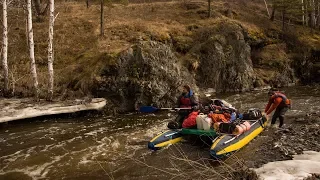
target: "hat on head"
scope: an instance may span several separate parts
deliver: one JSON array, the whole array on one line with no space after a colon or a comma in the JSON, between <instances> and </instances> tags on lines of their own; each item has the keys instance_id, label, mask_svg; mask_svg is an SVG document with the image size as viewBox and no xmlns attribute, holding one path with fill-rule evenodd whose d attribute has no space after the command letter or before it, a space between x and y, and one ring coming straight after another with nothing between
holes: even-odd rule
<instances>
[{"instance_id":1,"label":"hat on head","mask_svg":"<svg viewBox=\"0 0 320 180\"><path fill-rule=\"evenodd\" d=\"M188 90L188 92L190 92L190 88L191 89L189 85L185 84L187 85L182 86Z\"/></svg>"},{"instance_id":2,"label":"hat on head","mask_svg":"<svg viewBox=\"0 0 320 180\"><path fill-rule=\"evenodd\" d=\"M276 93L275 92L279 91L279 90L275 88L271 88L268 92L268 95L272 95Z\"/></svg>"}]
</instances>

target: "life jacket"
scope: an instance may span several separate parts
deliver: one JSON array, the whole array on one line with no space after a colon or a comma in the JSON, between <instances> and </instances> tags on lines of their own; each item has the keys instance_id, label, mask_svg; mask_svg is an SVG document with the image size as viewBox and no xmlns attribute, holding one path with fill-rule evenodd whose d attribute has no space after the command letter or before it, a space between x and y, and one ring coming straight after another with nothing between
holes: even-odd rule
<instances>
[{"instance_id":1,"label":"life jacket","mask_svg":"<svg viewBox=\"0 0 320 180\"><path fill-rule=\"evenodd\" d=\"M290 105L290 100L286 97L287 96L282 93L278 92L276 92L271 98L273 102L276 98L281 97L282 99L281 105L284 106L286 106Z\"/></svg>"},{"instance_id":2,"label":"life jacket","mask_svg":"<svg viewBox=\"0 0 320 180\"><path fill-rule=\"evenodd\" d=\"M191 101L190 97L188 97L182 96L180 99L180 105L181 103L180 107L183 108L191 107L192 104Z\"/></svg>"}]
</instances>

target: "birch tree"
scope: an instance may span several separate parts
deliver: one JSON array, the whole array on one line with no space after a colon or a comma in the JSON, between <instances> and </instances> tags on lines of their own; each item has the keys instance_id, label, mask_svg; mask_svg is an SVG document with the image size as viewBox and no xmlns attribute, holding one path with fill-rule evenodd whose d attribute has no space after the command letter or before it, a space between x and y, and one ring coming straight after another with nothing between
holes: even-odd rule
<instances>
[{"instance_id":1,"label":"birch tree","mask_svg":"<svg viewBox=\"0 0 320 180\"><path fill-rule=\"evenodd\" d=\"M36 99L38 100L39 91L38 86L38 82L36 68L34 52L34 41L33 36L32 19L32 7L31 0L27 0L27 23L28 35L29 47L30 61L31 67L30 65L31 71L31 72L33 80L33 87L34 85Z\"/></svg>"},{"instance_id":2,"label":"birch tree","mask_svg":"<svg viewBox=\"0 0 320 180\"><path fill-rule=\"evenodd\" d=\"M265 6L267 11L268 17L269 19L270 17L270 15L267 2L265 1L267 0L264 0Z\"/></svg>"},{"instance_id":3,"label":"birch tree","mask_svg":"<svg viewBox=\"0 0 320 180\"><path fill-rule=\"evenodd\" d=\"M2 4L3 6L3 40L2 53L3 51L2 57L3 57L2 61L4 77L4 87L3 91L5 96L8 94L9 88L9 82L8 69L7 56L8 48L7 23L7 0L3 0Z\"/></svg>"},{"instance_id":4,"label":"birch tree","mask_svg":"<svg viewBox=\"0 0 320 180\"><path fill-rule=\"evenodd\" d=\"M304 0L301 0L301 4L302 18L302 25L305 25L305 15L304 4Z\"/></svg>"},{"instance_id":5,"label":"birch tree","mask_svg":"<svg viewBox=\"0 0 320 180\"><path fill-rule=\"evenodd\" d=\"M54 0L49 0L49 17L49 33L48 50L48 66L49 78L48 95L48 100L50 100L51 101L53 97L53 93L54 77L53 63L54 59L53 42L53 30L55 17L54 16Z\"/></svg>"}]
</instances>

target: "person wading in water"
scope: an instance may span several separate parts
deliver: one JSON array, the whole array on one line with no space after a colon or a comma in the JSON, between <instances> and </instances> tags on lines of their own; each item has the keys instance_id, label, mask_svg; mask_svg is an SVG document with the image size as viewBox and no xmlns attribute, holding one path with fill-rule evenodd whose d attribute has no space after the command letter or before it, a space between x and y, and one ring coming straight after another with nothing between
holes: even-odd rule
<instances>
[{"instance_id":1,"label":"person wading in water","mask_svg":"<svg viewBox=\"0 0 320 180\"><path fill-rule=\"evenodd\" d=\"M268 93L269 97L269 100L265 110L266 115L268 115L274 110L275 110L274 114L273 114L271 123L271 127L274 127L276 121L278 117L280 121L279 126L280 129L283 126L284 122L284 116L288 109L290 108L291 104L290 100L286 97L286 95L282 93L275 89L271 89Z\"/></svg>"}]
</instances>

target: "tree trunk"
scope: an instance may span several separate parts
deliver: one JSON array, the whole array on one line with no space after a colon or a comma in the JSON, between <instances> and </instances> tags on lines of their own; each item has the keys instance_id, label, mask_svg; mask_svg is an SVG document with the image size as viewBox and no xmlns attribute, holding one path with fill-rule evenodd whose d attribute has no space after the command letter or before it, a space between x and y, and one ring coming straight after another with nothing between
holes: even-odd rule
<instances>
[{"instance_id":1,"label":"tree trunk","mask_svg":"<svg viewBox=\"0 0 320 180\"><path fill-rule=\"evenodd\" d=\"M89 7L89 0L86 0L86 3L88 9Z\"/></svg>"},{"instance_id":2,"label":"tree trunk","mask_svg":"<svg viewBox=\"0 0 320 180\"><path fill-rule=\"evenodd\" d=\"M212 17L211 16L211 0L208 0L208 18Z\"/></svg>"},{"instance_id":3,"label":"tree trunk","mask_svg":"<svg viewBox=\"0 0 320 180\"><path fill-rule=\"evenodd\" d=\"M48 8L49 3L48 1L50 0L48 0L46 5L43 9L42 6L41 0L33 0L36 12L36 15L39 16L43 16L46 12Z\"/></svg>"},{"instance_id":4,"label":"tree trunk","mask_svg":"<svg viewBox=\"0 0 320 180\"><path fill-rule=\"evenodd\" d=\"M317 28L319 28L320 22L320 4L319 0L317 2L318 15L317 16L317 26L316 24Z\"/></svg>"},{"instance_id":5,"label":"tree trunk","mask_svg":"<svg viewBox=\"0 0 320 180\"><path fill-rule=\"evenodd\" d=\"M274 20L276 9L276 7L274 3L272 7L272 12L270 18L271 21L275 21Z\"/></svg>"},{"instance_id":6,"label":"tree trunk","mask_svg":"<svg viewBox=\"0 0 320 180\"><path fill-rule=\"evenodd\" d=\"M101 0L101 16L100 31L100 35L103 36L104 36L104 0Z\"/></svg>"},{"instance_id":7,"label":"tree trunk","mask_svg":"<svg viewBox=\"0 0 320 180\"><path fill-rule=\"evenodd\" d=\"M308 4L308 0L304 0L304 4L305 14L304 12L305 16L305 22L306 26L309 26L310 23L308 22L310 21L309 12L308 7L309 9Z\"/></svg>"},{"instance_id":8,"label":"tree trunk","mask_svg":"<svg viewBox=\"0 0 320 180\"><path fill-rule=\"evenodd\" d=\"M4 91L4 96L7 96L9 92L9 82L8 67L7 58L8 46L8 42L7 19L7 0L3 0L3 44L2 49L3 55L2 53L3 58L2 61L4 77L4 86L3 93Z\"/></svg>"},{"instance_id":9,"label":"tree trunk","mask_svg":"<svg viewBox=\"0 0 320 180\"><path fill-rule=\"evenodd\" d=\"M285 19L286 11L285 8L282 12L282 30L284 33L285 29Z\"/></svg>"},{"instance_id":10,"label":"tree trunk","mask_svg":"<svg viewBox=\"0 0 320 180\"><path fill-rule=\"evenodd\" d=\"M54 15L54 0L50 0L49 5L50 12L49 16L49 34L48 51L48 68L49 76L48 93L48 100L51 101L52 101L53 97L53 93L54 77L53 63L54 59L53 41L53 34L54 34L53 30L55 18Z\"/></svg>"},{"instance_id":11,"label":"tree trunk","mask_svg":"<svg viewBox=\"0 0 320 180\"><path fill-rule=\"evenodd\" d=\"M269 19L270 17L270 15L268 7L266 0L264 0L264 1L266 8Z\"/></svg>"},{"instance_id":12,"label":"tree trunk","mask_svg":"<svg viewBox=\"0 0 320 180\"><path fill-rule=\"evenodd\" d=\"M33 79L33 84L35 91L35 96L38 101L39 91L38 86L38 82L36 68L34 53L34 43L33 36L32 19L32 7L31 0L27 0L27 4L28 18L27 19L28 23L28 31L29 49L30 57L31 67L31 71Z\"/></svg>"},{"instance_id":13,"label":"tree trunk","mask_svg":"<svg viewBox=\"0 0 320 180\"><path fill-rule=\"evenodd\" d=\"M314 0L310 0L311 12L311 25L314 29L315 28L316 22L315 7L315 5Z\"/></svg>"},{"instance_id":14,"label":"tree trunk","mask_svg":"<svg viewBox=\"0 0 320 180\"><path fill-rule=\"evenodd\" d=\"M41 14L41 4L40 0L34 0L33 3L34 1L35 11L36 9L36 14L39 15Z\"/></svg>"},{"instance_id":15,"label":"tree trunk","mask_svg":"<svg viewBox=\"0 0 320 180\"><path fill-rule=\"evenodd\" d=\"M302 9L302 25L305 25L305 15L304 4L304 0L301 0L301 5L302 3L301 9L302 7L301 11Z\"/></svg>"}]
</instances>

